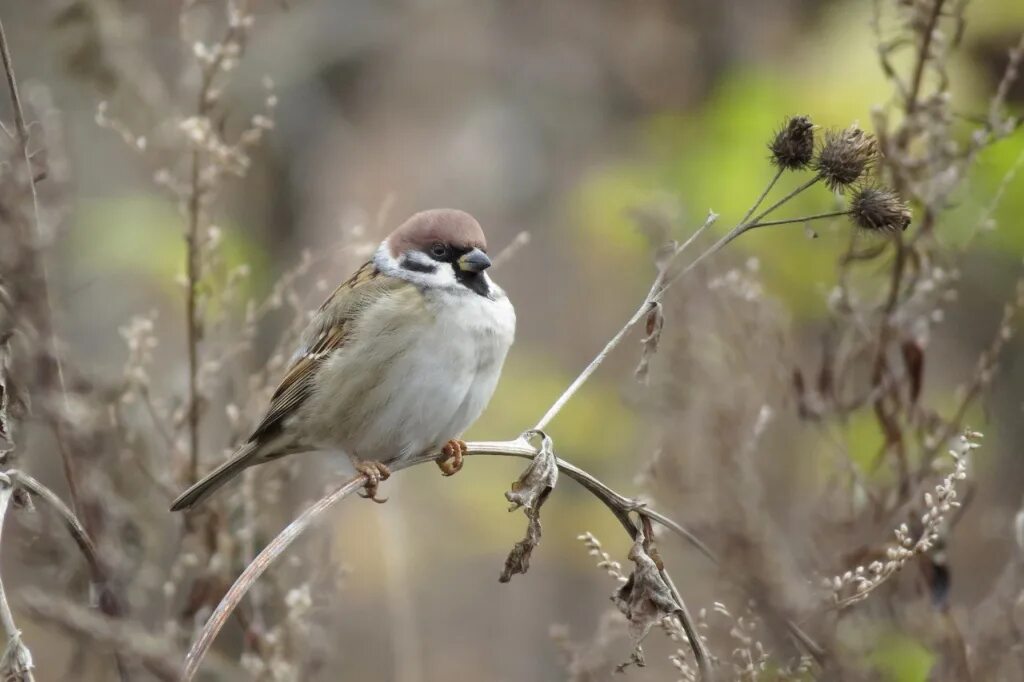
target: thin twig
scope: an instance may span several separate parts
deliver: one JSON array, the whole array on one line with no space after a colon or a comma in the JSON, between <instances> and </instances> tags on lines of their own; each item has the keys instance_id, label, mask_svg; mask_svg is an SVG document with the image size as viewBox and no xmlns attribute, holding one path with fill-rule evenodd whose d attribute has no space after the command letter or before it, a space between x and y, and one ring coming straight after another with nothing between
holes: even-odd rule
<instances>
[{"instance_id":1,"label":"thin twig","mask_svg":"<svg viewBox=\"0 0 1024 682\"><path fill-rule=\"evenodd\" d=\"M15 623L2 581L0 579L0 625L3 629L6 639L6 644L0 664L0 673L4 679L13 682L32 682L33 678L32 670L34 666L31 653L27 647L22 641L20 632ZM2 532L4 522L11 498L14 491L11 479L5 475L0 474L0 532Z\"/></svg>"},{"instance_id":2,"label":"thin twig","mask_svg":"<svg viewBox=\"0 0 1024 682\"><path fill-rule=\"evenodd\" d=\"M117 594L112 588L109 572L84 526L71 509L51 490L29 474L21 471L12 469L1 475L8 477L10 481L40 499L60 517L85 559L88 567L92 586L98 598L98 606L105 615L113 619L124 618L125 608ZM130 679L129 667L121 653L115 649L114 654L120 678L124 680Z\"/></svg>"},{"instance_id":3,"label":"thin twig","mask_svg":"<svg viewBox=\"0 0 1024 682\"><path fill-rule=\"evenodd\" d=\"M918 100L923 79L924 70L930 55L930 49L945 0L934 0L933 8L923 33L922 45L917 58L906 105L907 114L914 114L918 105Z\"/></svg>"},{"instance_id":4,"label":"thin twig","mask_svg":"<svg viewBox=\"0 0 1024 682\"><path fill-rule=\"evenodd\" d=\"M763 202L767 196L781 177L785 169L781 167L777 169L775 174L756 201L748 210L740 221L740 224L744 224L749 220L751 216Z\"/></svg>"},{"instance_id":5,"label":"thin twig","mask_svg":"<svg viewBox=\"0 0 1024 682\"><path fill-rule=\"evenodd\" d=\"M190 156L190 179L187 208L188 220L186 235L186 283L187 289L186 312L186 330L189 374L187 419L189 435L189 455L188 484L195 483L199 478L199 434L200 426L199 367L198 346L201 335L202 323L198 316L197 289L202 278L200 233L203 221L203 205L207 189L204 185L202 175L203 154L199 145L195 143ZM199 119L207 119L212 112L214 99L210 96L216 77L227 57L227 50L218 50L210 61L201 68L201 82L197 92L196 114ZM221 43L225 44L233 38L240 27L230 20ZM244 12L243 2L237 11Z\"/></svg>"},{"instance_id":6,"label":"thin twig","mask_svg":"<svg viewBox=\"0 0 1024 682\"><path fill-rule=\"evenodd\" d=\"M795 197L821 180L820 176L816 175L767 208L750 221L738 223L735 227L681 270L668 278L652 300L656 302L660 300L664 293L677 281L692 271L700 264L746 232L760 224L765 217Z\"/></svg>"},{"instance_id":7,"label":"thin twig","mask_svg":"<svg viewBox=\"0 0 1024 682\"><path fill-rule=\"evenodd\" d=\"M191 682L218 633L250 587L296 538L337 502L363 487L367 480L365 475L358 475L348 480L341 486L309 507L274 538L241 573L210 616L185 658L185 666L180 678L182 682Z\"/></svg>"},{"instance_id":8,"label":"thin twig","mask_svg":"<svg viewBox=\"0 0 1024 682\"><path fill-rule=\"evenodd\" d=\"M41 257L37 257L38 279L36 283L42 307L41 332L48 350L47 362L55 373L63 403L64 415L51 417L51 425L61 454L63 470L73 506L76 512L81 515L82 508L74 462L64 436L63 421L70 408L65 378L58 350L54 326L48 274L46 264ZM33 241L38 245L42 240L42 226L37 187L29 150L29 135L18 88L11 55L2 21L0 21L0 50L13 109L17 136L26 171L28 184L32 201L33 231Z\"/></svg>"},{"instance_id":9,"label":"thin twig","mask_svg":"<svg viewBox=\"0 0 1024 682\"><path fill-rule=\"evenodd\" d=\"M496 254L492 260L492 267L499 267L507 262L512 258L523 248L528 245L531 239L530 233L524 230L519 232L501 251Z\"/></svg>"},{"instance_id":10,"label":"thin twig","mask_svg":"<svg viewBox=\"0 0 1024 682\"><path fill-rule=\"evenodd\" d=\"M759 223L766 216L821 180L818 174L798 187L763 211L750 222L746 222L747 217L754 212L777 182L779 174L777 173L745 216L730 232L702 253L681 271L671 274L673 263L717 220L718 215L710 211L703 224L680 246L673 251L667 262L662 265L646 297L638 309L550 407L533 429L539 431L545 428L620 343L632 328L641 321L660 300L664 293L680 278L693 270L698 264Z\"/></svg>"},{"instance_id":11,"label":"thin twig","mask_svg":"<svg viewBox=\"0 0 1024 682\"><path fill-rule=\"evenodd\" d=\"M138 624L105 617L75 603L35 588L26 588L17 599L18 606L36 619L52 623L77 636L87 637L98 646L110 649L139 662L157 679L173 682L179 679L181 654L169 645L166 637L154 635L140 628ZM232 679L235 666L219 657L211 657L210 666L215 680Z\"/></svg>"},{"instance_id":12,"label":"thin twig","mask_svg":"<svg viewBox=\"0 0 1024 682\"><path fill-rule=\"evenodd\" d=\"M799 223L804 223L816 220L846 216L850 215L848 210L839 210L795 218L764 221L753 223L747 226L747 230L761 227L785 225Z\"/></svg>"},{"instance_id":13,"label":"thin twig","mask_svg":"<svg viewBox=\"0 0 1024 682\"><path fill-rule=\"evenodd\" d=\"M655 280L643 302L637 310L562 394L551 406L534 427L535 431L543 431L550 422L604 361L607 357L621 342L631 329L647 315L659 294L668 286L666 282L671 263L691 245L697 237L709 228L717 220L718 215L710 211L704 223L684 244L675 249L668 263L661 267Z\"/></svg>"},{"instance_id":14,"label":"thin twig","mask_svg":"<svg viewBox=\"0 0 1024 682\"><path fill-rule=\"evenodd\" d=\"M676 615L688 639L701 675L701 680L710 681L714 678L710 665L710 655L703 640L694 625L694 621L671 577L666 570L660 569L660 574L668 587L679 608Z\"/></svg>"}]
</instances>

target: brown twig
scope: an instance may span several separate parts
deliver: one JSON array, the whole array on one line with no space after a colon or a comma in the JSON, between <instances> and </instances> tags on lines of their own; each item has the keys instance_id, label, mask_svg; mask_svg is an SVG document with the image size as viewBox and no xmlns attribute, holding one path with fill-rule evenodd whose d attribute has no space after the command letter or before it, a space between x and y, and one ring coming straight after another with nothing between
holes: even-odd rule
<instances>
[{"instance_id":1,"label":"brown twig","mask_svg":"<svg viewBox=\"0 0 1024 682\"><path fill-rule=\"evenodd\" d=\"M631 329L647 316L661 294L672 283L669 274L671 262L684 253L692 243L717 220L718 215L710 211L705 221L697 231L685 242L674 250L668 261L659 271L647 295L642 303L626 323L609 341L551 406L534 427L534 431L543 431L547 426L625 337Z\"/></svg>"},{"instance_id":2,"label":"brown twig","mask_svg":"<svg viewBox=\"0 0 1024 682\"><path fill-rule=\"evenodd\" d=\"M90 580L98 596L98 606L105 615L113 619L123 618L125 609L116 592L112 589L109 572L84 526L69 507L50 489L28 474L17 470L10 470L4 473L14 484L39 498L60 517L85 559L90 573ZM114 654L121 680L128 680L130 676L128 666L120 652L115 649Z\"/></svg>"},{"instance_id":3,"label":"brown twig","mask_svg":"<svg viewBox=\"0 0 1024 682\"><path fill-rule=\"evenodd\" d=\"M186 235L186 333L189 377L187 418L189 439L188 484L195 483L199 478L199 434L200 426L199 365L199 342L202 335L202 322L199 318L197 290L203 275L200 243L203 220L203 206L207 191L202 175L203 155L199 144L194 144L190 158L189 185L187 208L188 220ZM227 50L221 49L216 51L210 60L204 64L201 70L201 81L197 92L196 115L199 120L207 120L213 111L215 100L211 95L216 78L229 54ZM221 42L222 46L231 43L243 28L234 21L229 21ZM244 8L239 8L239 14L244 13Z\"/></svg>"},{"instance_id":4,"label":"brown twig","mask_svg":"<svg viewBox=\"0 0 1024 682\"><path fill-rule=\"evenodd\" d=\"M935 0L923 34L922 43L915 66L906 105L907 114L912 114L916 111L925 68L929 58L932 41L942 10L945 0Z\"/></svg>"},{"instance_id":5,"label":"brown twig","mask_svg":"<svg viewBox=\"0 0 1024 682\"><path fill-rule=\"evenodd\" d=\"M31 653L21 639L21 633L15 623L2 581L0 581L0 626L4 631L6 642L2 658L0 658L0 673L4 679L13 682L32 682L34 666ZM14 490L11 479L5 475L0 474L0 533L2 531L6 515Z\"/></svg>"},{"instance_id":6,"label":"brown twig","mask_svg":"<svg viewBox=\"0 0 1024 682\"><path fill-rule=\"evenodd\" d=\"M158 679L172 682L178 679L180 671L180 653L168 646L166 638L153 635L142 629L136 624L106 617L70 601L34 588L27 588L19 596L18 603L20 607L37 619L51 622L77 636L87 637L93 642L139 662L150 673ZM211 667L215 674L215 679L231 679L232 666L219 659L213 659Z\"/></svg>"},{"instance_id":7,"label":"brown twig","mask_svg":"<svg viewBox=\"0 0 1024 682\"><path fill-rule=\"evenodd\" d=\"M0 50L13 109L17 137L26 171L28 185L32 201L33 240L38 247L42 237L41 221L35 171L33 171L29 149L29 135L19 92L11 55L2 21L0 21ZM38 275L36 279L42 310L40 333L49 352L42 356L48 368L47 379L55 376L62 399L65 415L69 408L67 390L63 369L59 354L54 326L49 281L46 265L41 258L37 258ZM50 422L61 454L63 470L75 513L81 514L82 507L75 464L64 435L63 421L65 416L51 416Z\"/></svg>"}]
</instances>

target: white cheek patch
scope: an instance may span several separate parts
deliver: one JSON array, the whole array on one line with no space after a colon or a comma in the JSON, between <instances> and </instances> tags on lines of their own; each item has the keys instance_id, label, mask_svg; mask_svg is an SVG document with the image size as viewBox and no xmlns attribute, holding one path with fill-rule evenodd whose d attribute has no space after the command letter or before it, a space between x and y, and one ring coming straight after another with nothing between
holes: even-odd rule
<instances>
[{"instance_id":1,"label":"white cheek patch","mask_svg":"<svg viewBox=\"0 0 1024 682\"><path fill-rule=\"evenodd\" d=\"M402 254L397 258L393 257L384 242L374 255L374 265L385 274L402 279L423 287L452 289L460 286L456 279L454 270L449 264L436 262L426 254L416 251L409 251Z\"/></svg>"}]
</instances>

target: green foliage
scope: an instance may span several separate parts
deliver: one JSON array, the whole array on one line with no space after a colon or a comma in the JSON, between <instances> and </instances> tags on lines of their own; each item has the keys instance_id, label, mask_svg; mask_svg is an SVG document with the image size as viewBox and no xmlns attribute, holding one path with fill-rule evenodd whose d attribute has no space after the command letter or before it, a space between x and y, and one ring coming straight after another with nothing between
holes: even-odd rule
<instances>
[{"instance_id":1,"label":"green foliage","mask_svg":"<svg viewBox=\"0 0 1024 682\"><path fill-rule=\"evenodd\" d=\"M148 286L165 290L168 297L180 297L180 287L176 284L182 276L185 259L184 218L167 202L144 195L128 195L121 197L95 201L86 205L80 210L76 227L71 231L66 248L73 250L78 266L93 272L122 272L132 274ZM248 283L249 290L241 292L248 295L266 288L259 276L266 271L266 256L258 244L249 239L245 231L234 226L225 226L221 251L225 268L230 269L247 263L255 276ZM212 276L215 280L224 273L214 272Z\"/></svg>"},{"instance_id":2,"label":"green foliage","mask_svg":"<svg viewBox=\"0 0 1024 682\"><path fill-rule=\"evenodd\" d=\"M881 638L875 650L869 658L881 675L884 682L927 682L929 673L935 661L935 657L930 650L917 640L900 633L888 633L885 637Z\"/></svg>"}]
</instances>

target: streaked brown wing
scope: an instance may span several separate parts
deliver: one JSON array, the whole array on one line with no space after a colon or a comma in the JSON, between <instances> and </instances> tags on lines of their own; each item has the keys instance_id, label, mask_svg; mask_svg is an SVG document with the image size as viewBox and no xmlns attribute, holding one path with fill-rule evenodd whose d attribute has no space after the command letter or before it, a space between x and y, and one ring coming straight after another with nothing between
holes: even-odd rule
<instances>
[{"instance_id":1,"label":"streaked brown wing","mask_svg":"<svg viewBox=\"0 0 1024 682\"><path fill-rule=\"evenodd\" d=\"M365 307L365 296L358 295L367 291L369 283L382 278L400 284L399 280L385 276L376 269L372 262L368 262L358 269L352 277L337 287L321 306L316 328L308 329L305 335L308 339L305 346L295 358L272 396L269 408L260 423L250 437L250 441L263 438L276 429L312 392L319 367L334 351L342 347L346 341L353 317ZM323 314L330 308L335 309L335 314Z\"/></svg>"},{"instance_id":2,"label":"streaked brown wing","mask_svg":"<svg viewBox=\"0 0 1024 682\"><path fill-rule=\"evenodd\" d=\"M344 295L349 291L355 290L377 279L387 277L376 268L372 261L369 261L364 264L347 280L340 284L324 302L320 307L320 311L324 310L334 301L340 296Z\"/></svg>"}]
</instances>

